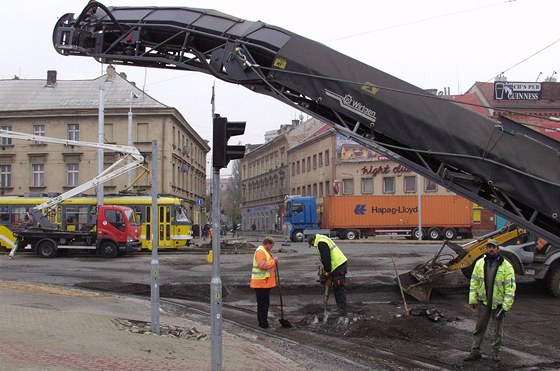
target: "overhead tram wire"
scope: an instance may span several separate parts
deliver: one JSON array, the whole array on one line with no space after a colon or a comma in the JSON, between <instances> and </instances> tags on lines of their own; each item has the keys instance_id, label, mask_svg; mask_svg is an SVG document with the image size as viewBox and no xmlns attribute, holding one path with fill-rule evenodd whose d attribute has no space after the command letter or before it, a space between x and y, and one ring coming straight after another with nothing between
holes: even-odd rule
<instances>
[{"instance_id":1,"label":"overhead tram wire","mask_svg":"<svg viewBox=\"0 0 560 371\"><path fill-rule=\"evenodd\" d=\"M438 19L461 14L504 4L513 2L518 0L507 0L482 6L461 10L420 19L394 25L388 26L373 30L345 36L338 38L329 40L324 42L325 44L328 43L352 38L362 36L373 33L384 31L407 26L426 22Z\"/></svg>"},{"instance_id":2,"label":"overhead tram wire","mask_svg":"<svg viewBox=\"0 0 560 371\"><path fill-rule=\"evenodd\" d=\"M501 72L501 74L503 74L508 71L518 66L523 63L539 54L545 50L551 47L557 43L560 42L560 38L553 42L537 51L529 56L518 62L517 63ZM495 77L489 78L491 79L486 80L486 82L490 82L490 81L495 79Z\"/></svg>"}]
</instances>

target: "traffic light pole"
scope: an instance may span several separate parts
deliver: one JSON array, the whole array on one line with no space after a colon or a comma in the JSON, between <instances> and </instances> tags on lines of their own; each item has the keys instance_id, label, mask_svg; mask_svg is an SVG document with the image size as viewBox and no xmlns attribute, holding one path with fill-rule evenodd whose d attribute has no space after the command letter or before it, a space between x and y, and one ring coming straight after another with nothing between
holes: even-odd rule
<instances>
[{"instance_id":1,"label":"traffic light pole","mask_svg":"<svg viewBox=\"0 0 560 371\"><path fill-rule=\"evenodd\" d=\"M211 351L212 371L220 371L222 368L222 283L220 275L220 244L221 240L220 225L220 168L226 168L230 160L244 158L245 146L237 145L232 146L227 143L230 137L244 134L246 122L228 122L227 118L215 114L213 109L213 161L212 200L212 252L213 256L212 267L211 294Z\"/></svg>"},{"instance_id":2,"label":"traffic light pole","mask_svg":"<svg viewBox=\"0 0 560 371\"><path fill-rule=\"evenodd\" d=\"M212 192L212 250L213 254L211 288L211 371L222 371L222 282L220 274L220 244L221 240L220 225L220 167L213 167Z\"/></svg>"}]
</instances>

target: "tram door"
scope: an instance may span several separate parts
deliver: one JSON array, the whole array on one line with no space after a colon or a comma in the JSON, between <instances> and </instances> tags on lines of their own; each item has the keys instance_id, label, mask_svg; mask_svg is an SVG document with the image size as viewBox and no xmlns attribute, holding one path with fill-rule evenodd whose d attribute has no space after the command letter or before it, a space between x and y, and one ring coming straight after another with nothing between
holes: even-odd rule
<instances>
[{"instance_id":1,"label":"tram door","mask_svg":"<svg viewBox=\"0 0 560 371\"><path fill-rule=\"evenodd\" d=\"M159 246L168 248L173 247L171 237L171 206L158 206L159 226L158 224L159 230Z\"/></svg>"}]
</instances>

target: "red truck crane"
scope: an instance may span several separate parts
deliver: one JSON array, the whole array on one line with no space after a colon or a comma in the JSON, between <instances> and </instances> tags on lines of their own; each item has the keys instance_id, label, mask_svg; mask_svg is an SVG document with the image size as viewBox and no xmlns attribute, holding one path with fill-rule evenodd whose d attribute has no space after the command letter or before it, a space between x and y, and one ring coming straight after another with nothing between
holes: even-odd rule
<instances>
[{"instance_id":1,"label":"red truck crane","mask_svg":"<svg viewBox=\"0 0 560 371\"><path fill-rule=\"evenodd\" d=\"M133 210L127 206L107 205L99 206L95 215L91 215L87 225L79 231L60 230L59 226L48 218L49 212L54 209L65 200L112 179L142 165L145 159L135 147L53 138L6 130L0 130L0 137L39 142L44 142L62 144L68 146L77 146L88 147L113 151L124 155L108 168L89 181L84 183L29 209L28 213L31 223L15 233L16 243L9 256L13 258L18 248L29 245L37 254L47 258L55 257L61 249L86 250L94 251L103 257L112 258L122 253L137 251L141 248L140 234L141 230L141 225Z\"/></svg>"}]
</instances>

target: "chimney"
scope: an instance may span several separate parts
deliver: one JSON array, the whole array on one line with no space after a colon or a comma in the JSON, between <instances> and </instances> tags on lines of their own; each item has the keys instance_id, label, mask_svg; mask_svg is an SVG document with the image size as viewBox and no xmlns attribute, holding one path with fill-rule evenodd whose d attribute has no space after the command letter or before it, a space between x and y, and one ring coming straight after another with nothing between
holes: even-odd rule
<instances>
[{"instance_id":1,"label":"chimney","mask_svg":"<svg viewBox=\"0 0 560 371\"><path fill-rule=\"evenodd\" d=\"M56 85L57 79L57 71L55 70L48 70L47 73L47 79L46 86L49 87L53 87Z\"/></svg>"},{"instance_id":2,"label":"chimney","mask_svg":"<svg viewBox=\"0 0 560 371\"><path fill-rule=\"evenodd\" d=\"M116 70L114 66L110 65L106 67L107 77L106 81L113 81L116 75Z\"/></svg>"}]
</instances>

